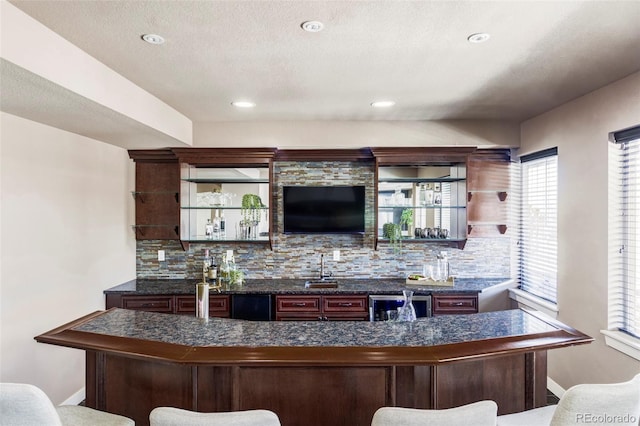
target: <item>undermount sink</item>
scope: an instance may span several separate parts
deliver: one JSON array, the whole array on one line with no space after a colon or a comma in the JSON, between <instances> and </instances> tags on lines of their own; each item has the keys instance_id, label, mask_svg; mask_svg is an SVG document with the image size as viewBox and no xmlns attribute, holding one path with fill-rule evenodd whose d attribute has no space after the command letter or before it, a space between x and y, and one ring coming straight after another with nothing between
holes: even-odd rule
<instances>
[{"instance_id":1,"label":"undermount sink","mask_svg":"<svg viewBox=\"0 0 640 426\"><path fill-rule=\"evenodd\" d=\"M319 279L315 280L309 280L305 282L305 288L337 288L338 284L337 280L333 279Z\"/></svg>"}]
</instances>

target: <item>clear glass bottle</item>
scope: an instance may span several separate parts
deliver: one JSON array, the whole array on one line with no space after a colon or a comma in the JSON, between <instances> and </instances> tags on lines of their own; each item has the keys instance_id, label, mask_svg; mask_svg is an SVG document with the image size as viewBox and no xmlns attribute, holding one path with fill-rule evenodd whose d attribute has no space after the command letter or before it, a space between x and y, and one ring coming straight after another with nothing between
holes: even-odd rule
<instances>
[{"instance_id":1,"label":"clear glass bottle","mask_svg":"<svg viewBox=\"0 0 640 426\"><path fill-rule=\"evenodd\" d=\"M207 219L207 222L205 226L205 237L208 239L212 239L213 237L213 224L211 221L211 219Z\"/></svg>"},{"instance_id":2,"label":"clear glass bottle","mask_svg":"<svg viewBox=\"0 0 640 426\"><path fill-rule=\"evenodd\" d=\"M230 264L228 260L226 255L223 255L222 262L220 266L220 272L219 276L222 283L224 285L228 284L230 275Z\"/></svg>"},{"instance_id":3,"label":"clear glass bottle","mask_svg":"<svg viewBox=\"0 0 640 426\"><path fill-rule=\"evenodd\" d=\"M393 197L393 204L396 206L401 206L405 205L405 197L401 190L402 189L396 188L392 197Z\"/></svg>"},{"instance_id":4,"label":"clear glass bottle","mask_svg":"<svg viewBox=\"0 0 640 426\"><path fill-rule=\"evenodd\" d=\"M409 290L403 290L404 304L398 310L397 321L404 322L408 322L415 321L417 318L415 308L412 302L412 298L414 292Z\"/></svg>"},{"instance_id":5,"label":"clear glass bottle","mask_svg":"<svg viewBox=\"0 0 640 426\"><path fill-rule=\"evenodd\" d=\"M211 262L212 258L210 257L210 253L209 249L205 249L205 252L203 262L203 267L205 271L208 271L211 265Z\"/></svg>"},{"instance_id":6,"label":"clear glass bottle","mask_svg":"<svg viewBox=\"0 0 640 426\"><path fill-rule=\"evenodd\" d=\"M424 182L419 185L419 190L418 195L419 193L418 201L419 205L425 205L427 204L426 199L426 190Z\"/></svg>"},{"instance_id":7,"label":"clear glass bottle","mask_svg":"<svg viewBox=\"0 0 640 426\"><path fill-rule=\"evenodd\" d=\"M447 281L450 276L449 264L446 251L441 251L437 256L436 262L437 276L437 281Z\"/></svg>"},{"instance_id":8,"label":"clear glass bottle","mask_svg":"<svg viewBox=\"0 0 640 426\"><path fill-rule=\"evenodd\" d=\"M425 205L433 205L434 199L434 193L433 189L429 189L431 188L425 190Z\"/></svg>"},{"instance_id":9,"label":"clear glass bottle","mask_svg":"<svg viewBox=\"0 0 640 426\"><path fill-rule=\"evenodd\" d=\"M226 221L224 213L224 211L221 211L220 214L220 239L226 239Z\"/></svg>"},{"instance_id":10,"label":"clear glass bottle","mask_svg":"<svg viewBox=\"0 0 640 426\"><path fill-rule=\"evenodd\" d=\"M223 285L228 285L231 280L232 271L236 271L237 268L234 257L230 249L223 257L222 263L220 266L219 276L221 281Z\"/></svg>"},{"instance_id":11,"label":"clear glass bottle","mask_svg":"<svg viewBox=\"0 0 640 426\"><path fill-rule=\"evenodd\" d=\"M218 266L216 265L214 256L210 257L209 265L210 263L209 269L207 274L207 278L215 285L217 280L217 274Z\"/></svg>"},{"instance_id":12,"label":"clear glass bottle","mask_svg":"<svg viewBox=\"0 0 640 426\"><path fill-rule=\"evenodd\" d=\"M220 231L221 221L219 215L219 210L215 210L215 213L213 223L213 239L219 239L220 237Z\"/></svg>"}]
</instances>

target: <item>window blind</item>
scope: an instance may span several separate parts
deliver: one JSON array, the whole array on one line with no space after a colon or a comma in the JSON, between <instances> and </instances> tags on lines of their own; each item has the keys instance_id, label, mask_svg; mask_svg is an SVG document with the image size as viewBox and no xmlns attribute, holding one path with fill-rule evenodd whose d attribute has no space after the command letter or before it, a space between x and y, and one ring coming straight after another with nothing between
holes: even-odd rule
<instances>
[{"instance_id":1,"label":"window blind","mask_svg":"<svg viewBox=\"0 0 640 426\"><path fill-rule=\"evenodd\" d=\"M452 232L451 215L451 209L449 208L452 204L451 199L451 183L443 182L441 185L441 203L442 209L436 209L435 214L435 223L437 227L444 228Z\"/></svg>"},{"instance_id":2,"label":"window blind","mask_svg":"<svg viewBox=\"0 0 640 426\"><path fill-rule=\"evenodd\" d=\"M640 338L640 172L640 126L613 133L610 137L611 143L609 147L609 287L609 328L623 331Z\"/></svg>"},{"instance_id":3,"label":"window blind","mask_svg":"<svg viewBox=\"0 0 640 426\"><path fill-rule=\"evenodd\" d=\"M519 253L519 283L521 289L553 303L557 303L557 170L557 147L527 156L521 157L521 195Z\"/></svg>"}]
</instances>

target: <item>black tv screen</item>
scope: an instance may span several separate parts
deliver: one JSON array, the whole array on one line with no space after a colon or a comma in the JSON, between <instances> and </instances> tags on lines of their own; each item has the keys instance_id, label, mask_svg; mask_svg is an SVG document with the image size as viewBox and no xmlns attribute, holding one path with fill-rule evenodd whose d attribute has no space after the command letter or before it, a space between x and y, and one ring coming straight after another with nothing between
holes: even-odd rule
<instances>
[{"instance_id":1,"label":"black tv screen","mask_svg":"<svg viewBox=\"0 0 640 426\"><path fill-rule=\"evenodd\" d=\"M284 223L284 233L364 233L365 227L365 186L284 186L283 191Z\"/></svg>"}]
</instances>

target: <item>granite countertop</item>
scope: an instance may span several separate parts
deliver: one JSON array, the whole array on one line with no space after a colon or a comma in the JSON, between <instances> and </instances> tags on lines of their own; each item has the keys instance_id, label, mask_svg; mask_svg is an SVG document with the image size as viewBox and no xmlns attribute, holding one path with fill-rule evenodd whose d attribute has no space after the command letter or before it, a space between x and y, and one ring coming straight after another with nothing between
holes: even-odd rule
<instances>
[{"instance_id":1,"label":"granite countertop","mask_svg":"<svg viewBox=\"0 0 640 426\"><path fill-rule=\"evenodd\" d=\"M122 337L196 347L418 347L433 346L498 338L532 335L557 331L557 327L525 311L519 309L464 315L422 318L414 322L368 322L346 321L290 322L257 322L219 318L201 319L189 316L171 315L120 309L112 309L99 316L74 327L73 330L111 336Z\"/></svg>"},{"instance_id":2,"label":"granite countertop","mask_svg":"<svg viewBox=\"0 0 640 426\"><path fill-rule=\"evenodd\" d=\"M221 294L332 294L401 294L404 289L412 290L417 294L428 294L440 292L449 293L480 293L494 286L510 281L510 278L457 278L453 287L445 286L425 286L407 285L404 279L338 279L338 288L319 288L309 289L305 288L305 279L249 279L241 286L235 286L221 290ZM135 279L105 290L105 294L147 295L176 294L193 294L195 284L201 280L195 279Z\"/></svg>"}]
</instances>

